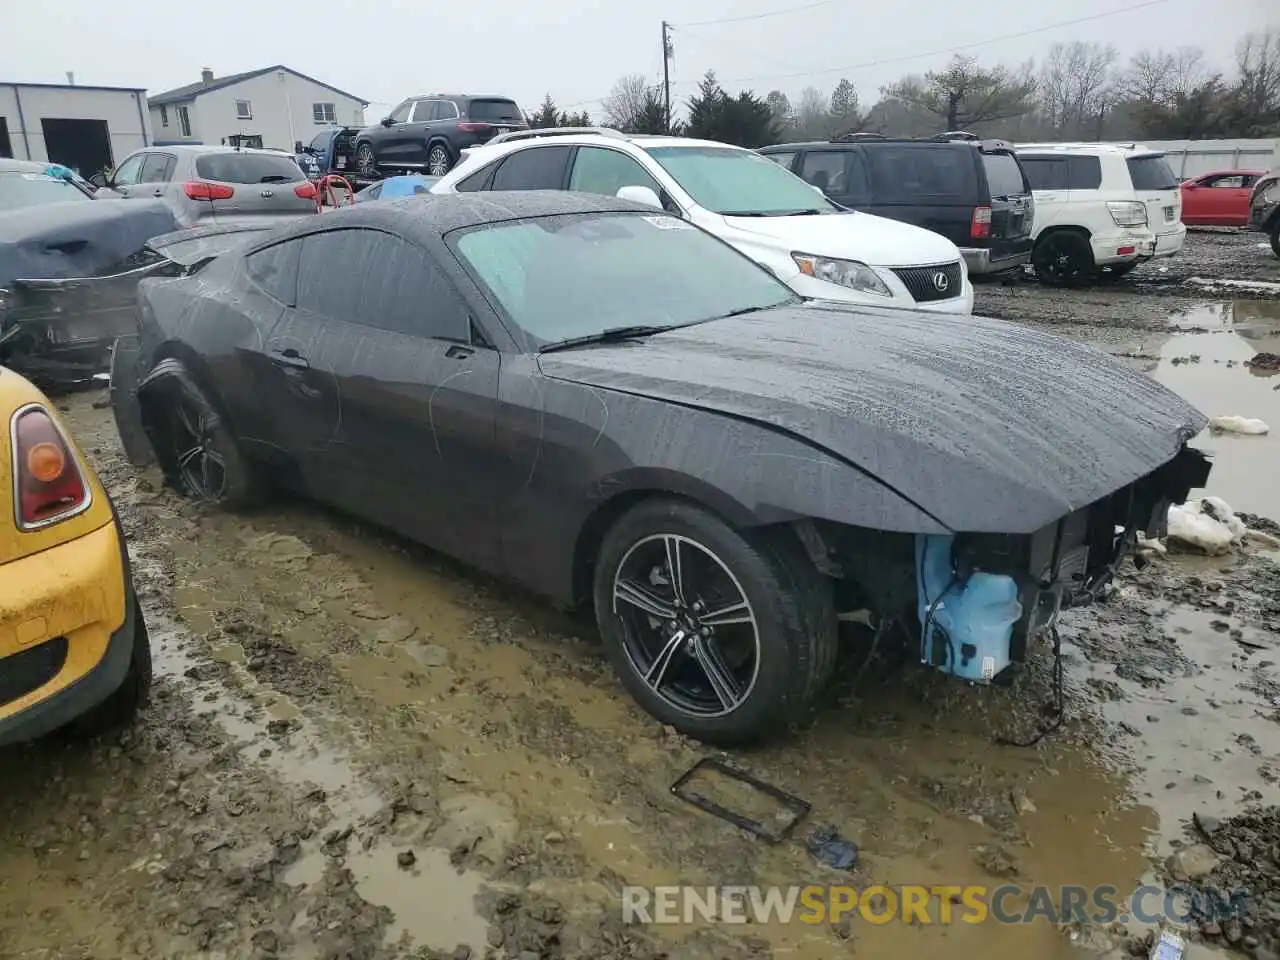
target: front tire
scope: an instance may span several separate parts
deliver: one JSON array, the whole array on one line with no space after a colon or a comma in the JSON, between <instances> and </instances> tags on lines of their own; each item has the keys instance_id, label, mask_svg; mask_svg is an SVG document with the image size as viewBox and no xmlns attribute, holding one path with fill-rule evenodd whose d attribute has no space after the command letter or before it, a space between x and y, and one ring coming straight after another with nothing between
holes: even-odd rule
<instances>
[{"instance_id":1,"label":"front tire","mask_svg":"<svg viewBox=\"0 0 1280 960\"><path fill-rule=\"evenodd\" d=\"M1033 251L1032 261L1038 279L1047 284L1058 286L1071 286L1088 282L1096 276L1097 269L1089 242L1083 235L1072 231L1058 230L1044 236L1037 242Z\"/></svg>"},{"instance_id":2,"label":"front tire","mask_svg":"<svg viewBox=\"0 0 1280 960\"><path fill-rule=\"evenodd\" d=\"M442 177L451 169L453 162L448 150L443 144L437 143L430 147L427 159L427 171L429 176L436 177Z\"/></svg>"},{"instance_id":3,"label":"front tire","mask_svg":"<svg viewBox=\"0 0 1280 960\"><path fill-rule=\"evenodd\" d=\"M682 500L648 500L626 512L606 533L596 560L593 591L597 622L607 652L624 686L649 714L685 734L707 743L730 744L759 740L780 733L804 717L833 672L837 647L837 620L829 582L820 575L798 545L780 536L738 531L708 511Z\"/></svg>"},{"instance_id":4,"label":"front tire","mask_svg":"<svg viewBox=\"0 0 1280 960\"><path fill-rule=\"evenodd\" d=\"M356 152L356 168L358 175L366 179L376 179L378 175L377 162L371 144L366 142L359 145Z\"/></svg>"}]
</instances>

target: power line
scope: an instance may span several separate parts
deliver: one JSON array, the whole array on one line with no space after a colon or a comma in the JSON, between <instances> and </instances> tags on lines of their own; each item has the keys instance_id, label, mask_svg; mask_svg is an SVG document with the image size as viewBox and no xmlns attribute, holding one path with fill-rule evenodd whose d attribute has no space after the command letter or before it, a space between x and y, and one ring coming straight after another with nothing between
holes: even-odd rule
<instances>
[{"instance_id":1,"label":"power line","mask_svg":"<svg viewBox=\"0 0 1280 960\"><path fill-rule=\"evenodd\" d=\"M711 41L682 27L677 27L673 25L668 25L671 31L715 47L722 47L735 50L741 53L793 70L798 68L796 64L782 61L758 51L735 44L727 44L719 40Z\"/></svg>"},{"instance_id":2,"label":"power line","mask_svg":"<svg viewBox=\"0 0 1280 960\"><path fill-rule=\"evenodd\" d=\"M701 26L749 21L773 17L807 10L829 5L842 0L815 0L815 2L789 8L761 13L757 14L695 22L684 24L672 24L672 26Z\"/></svg>"},{"instance_id":3,"label":"power line","mask_svg":"<svg viewBox=\"0 0 1280 960\"><path fill-rule=\"evenodd\" d=\"M721 82L734 84L776 79L792 79L846 72L919 60L1040 34L1084 23L1108 18L1172 2L1174 0L1145 0L1141 2L1112 10L1048 24L1018 32L990 37L982 40L895 57L841 66L781 74L770 74L726 79ZM603 102L609 95L580 101L567 106L578 106ZM821 0L809 6L826 5L840 0ZM800 7L772 12L778 14L792 12L808 7ZM694 82L672 80L673 85ZM697 26L725 21L705 21ZM696 39L703 39L685 31L680 31ZM773 13L754 15L759 18ZM677 25L670 25L674 31Z\"/></svg>"}]
</instances>

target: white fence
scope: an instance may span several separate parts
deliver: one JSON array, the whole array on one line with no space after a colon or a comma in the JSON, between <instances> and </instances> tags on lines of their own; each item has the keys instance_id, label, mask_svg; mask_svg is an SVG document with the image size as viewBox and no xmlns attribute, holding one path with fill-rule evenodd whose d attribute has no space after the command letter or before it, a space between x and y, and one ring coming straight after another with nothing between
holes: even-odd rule
<instances>
[{"instance_id":1,"label":"white fence","mask_svg":"<svg viewBox=\"0 0 1280 960\"><path fill-rule=\"evenodd\" d=\"M1164 152L1175 174L1181 178L1188 178L1217 170L1242 169L1255 169L1268 171L1280 168L1280 140L1239 139L1235 140L1211 140L1141 141L1141 145Z\"/></svg>"}]
</instances>

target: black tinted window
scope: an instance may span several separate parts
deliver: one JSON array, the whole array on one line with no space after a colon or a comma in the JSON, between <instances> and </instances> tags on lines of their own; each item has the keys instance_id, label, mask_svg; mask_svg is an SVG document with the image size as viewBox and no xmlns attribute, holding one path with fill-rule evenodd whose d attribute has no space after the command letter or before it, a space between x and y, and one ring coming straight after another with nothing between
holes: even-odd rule
<instances>
[{"instance_id":1,"label":"black tinted window","mask_svg":"<svg viewBox=\"0 0 1280 960\"><path fill-rule=\"evenodd\" d=\"M1048 157L1022 157L1021 161L1027 178L1033 190L1060 190L1068 188L1068 166L1066 158Z\"/></svg>"},{"instance_id":2,"label":"black tinted window","mask_svg":"<svg viewBox=\"0 0 1280 960\"><path fill-rule=\"evenodd\" d=\"M349 229L310 235L304 241L298 276L298 308L351 323L408 335L466 341L470 337L467 311L436 266L423 251L396 236L368 229Z\"/></svg>"},{"instance_id":3,"label":"black tinted window","mask_svg":"<svg viewBox=\"0 0 1280 960\"><path fill-rule=\"evenodd\" d=\"M486 181L493 172L494 168L490 165L471 175L460 180L455 186L455 190L462 192L470 192L482 190L485 186Z\"/></svg>"},{"instance_id":4,"label":"black tinted window","mask_svg":"<svg viewBox=\"0 0 1280 960\"><path fill-rule=\"evenodd\" d=\"M285 304L292 305L294 298L302 240L295 240L273 245L246 257L246 268L250 276L266 293Z\"/></svg>"},{"instance_id":5,"label":"black tinted window","mask_svg":"<svg viewBox=\"0 0 1280 960\"><path fill-rule=\"evenodd\" d=\"M1134 190L1172 190L1178 187L1177 179L1163 156L1128 158L1127 165Z\"/></svg>"},{"instance_id":6,"label":"black tinted window","mask_svg":"<svg viewBox=\"0 0 1280 960\"><path fill-rule=\"evenodd\" d=\"M512 155L502 161L496 172L490 189L497 191L504 190L533 190L544 189L557 190L563 187L565 170L571 148L564 146L528 148Z\"/></svg>"},{"instance_id":7,"label":"black tinted window","mask_svg":"<svg viewBox=\"0 0 1280 960\"><path fill-rule=\"evenodd\" d=\"M988 187L992 198L1024 194L1028 189L1017 161L1013 154L1003 153L983 154L983 163L988 183Z\"/></svg>"},{"instance_id":8,"label":"black tinted window","mask_svg":"<svg viewBox=\"0 0 1280 960\"><path fill-rule=\"evenodd\" d=\"M1088 156L1073 156L1068 158L1068 187L1073 190L1093 190L1100 188L1102 178L1100 161L1098 157Z\"/></svg>"},{"instance_id":9,"label":"black tinted window","mask_svg":"<svg viewBox=\"0 0 1280 960\"><path fill-rule=\"evenodd\" d=\"M198 156L196 163L196 173L201 179L231 183L249 184L300 181L306 178L292 157L280 155L240 153L229 152Z\"/></svg>"},{"instance_id":10,"label":"black tinted window","mask_svg":"<svg viewBox=\"0 0 1280 960\"><path fill-rule=\"evenodd\" d=\"M873 193L878 202L918 202L923 199L970 202L976 198L977 184L972 147L939 144L935 146L903 145L868 146L866 151Z\"/></svg>"},{"instance_id":11,"label":"black tinted window","mask_svg":"<svg viewBox=\"0 0 1280 960\"><path fill-rule=\"evenodd\" d=\"M469 119L482 122L499 123L523 123L523 117L515 101L504 99L477 99L469 102L467 110Z\"/></svg>"}]
</instances>

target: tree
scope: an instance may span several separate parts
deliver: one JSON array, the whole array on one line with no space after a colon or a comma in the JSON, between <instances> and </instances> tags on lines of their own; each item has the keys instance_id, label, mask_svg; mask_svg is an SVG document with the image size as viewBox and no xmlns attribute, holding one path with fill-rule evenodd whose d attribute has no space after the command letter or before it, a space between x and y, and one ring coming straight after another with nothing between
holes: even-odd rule
<instances>
[{"instance_id":1,"label":"tree","mask_svg":"<svg viewBox=\"0 0 1280 960\"><path fill-rule=\"evenodd\" d=\"M1237 82L1231 96L1231 111L1238 136L1259 137L1275 133L1280 123L1280 30L1269 29L1261 32L1249 32L1238 43L1236 52Z\"/></svg>"},{"instance_id":2,"label":"tree","mask_svg":"<svg viewBox=\"0 0 1280 960\"><path fill-rule=\"evenodd\" d=\"M589 114L586 110L583 110L576 114L564 113L561 118L560 126L567 127L589 127L593 125Z\"/></svg>"},{"instance_id":3,"label":"tree","mask_svg":"<svg viewBox=\"0 0 1280 960\"><path fill-rule=\"evenodd\" d=\"M830 101L829 113L830 117L830 128L833 135L861 130L861 123L858 94L851 82L842 78L833 91Z\"/></svg>"},{"instance_id":4,"label":"tree","mask_svg":"<svg viewBox=\"0 0 1280 960\"><path fill-rule=\"evenodd\" d=\"M665 103L664 99L656 85L647 89L642 105L630 124L621 128L623 132L634 134L663 134L669 132L677 135L681 127L679 123L673 123L670 131L668 131Z\"/></svg>"},{"instance_id":5,"label":"tree","mask_svg":"<svg viewBox=\"0 0 1280 960\"><path fill-rule=\"evenodd\" d=\"M769 104L748 90L741 91L736 97L730 97L719 84L713 71L708 71L699 85L698 92L688 100L689 119L687 130L689 136L750 147L764 146L777 140L777 131Z\"/></svg>"},{"instance_id":6,"label":"tree","mask_svg":"<svg viewBox=\"0 0 1280 960\"><path fill-rule=\"evenodd\" d=\"M535 128L548 128L562 126L562 117L549 92L545 97L538 111L528 118L530 127Z\"/></svg>"},{"instance_id":7,"label":"tree","mask_svg":"<svg viewBox=\"0 0 1280 960\"><path fill-rule=\"evenodd\" d=\"M795 112L795 132L798 138L803 139L825 138L830 135L830 117L828 111L828 101L820 89L810 86L803 89Z\"/></svg>"},{"instance_id":8,"label":"tree","mask_svg":"<svg viewBox=\"0 0 1280 960\"><path fill-rule=\"evenodd\" d=\"M605 125L623 131L640 132L637 127L642 117L651 110L655 98L661 103L661 97L656 87L648 82L646 78L640 74L621 76L615 83L609 95L602 103ZM663 132L662 130L644 132Z\"/></svg>"},{"instance_id":9,"label":"tree","mask_svg":"<svg viewBox=\"0 0 1280 960\"><path fill-rule=\"evenodd\" d=\"M688 100L689 121L687 125L689 136L704 139L720 139L725 123L726 105L729 98L717 81L714 70L708 70L699 84L698 92Z\"/></svg>"},{"instance_id":10,"label":"tree","mask_svg":"<svg viewBox=\"0 0 1280 960\"><path fill-rule=\"evenodd\" d=\"M1089 133L1100 134L1105 111L1116 99L1118 92L1114 67L1118 55L1114 46L1074 41L1069 43L1056 43L1051 47L1040 76L1040 102L1045 118L1056 133L1069 136L1079 136Z\"/></svg>"},{"instance_id":11,"label":"tree","mask_svg":"<svg viewBox=\"0 0 1280 960\"><path fill-rule=\"evenodd\" d=\"M795 120L789 98L783 91L774 89L766 95L765 100L770 109L775 125L781 136L786 137L793 129L795 125Z\"/></svg>"},{"instance_id":12,"label":"tree","mask_svg":"<svg viewBox=\"0 0 1280 960\"><path fill-rule=\"evenodd\" d=\"M1179 94L1188 94L1208 79L1203 63L1203 52L1199 47L1185 46L1171 52L1161 50L1140 52L1131 59L1129 67L1117 85L1118 91L1131 99L1142 103L1167 105Z\"/></svg>"},{"instance_id":13,"label":"tree","mask_svg":"<svg viewBox=\"0 0 1280 960\"><path fill-rule=\"evenodd\" d=\"M977 123L1018 117L1032 111L1034 87L1029 78L1016 76L1003 66L987 69L979 67L975 58L956 55L945 70L927 72L922 81L907 79L884 89L884 96L918 107L943 120L946 130L965 129Z\"/></svg>"}]
</instances>

